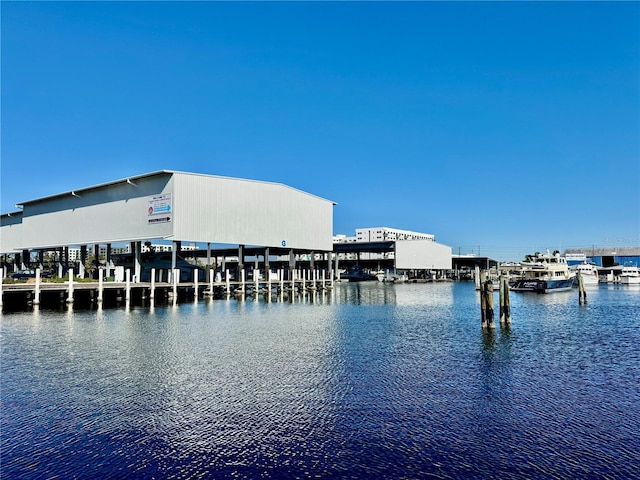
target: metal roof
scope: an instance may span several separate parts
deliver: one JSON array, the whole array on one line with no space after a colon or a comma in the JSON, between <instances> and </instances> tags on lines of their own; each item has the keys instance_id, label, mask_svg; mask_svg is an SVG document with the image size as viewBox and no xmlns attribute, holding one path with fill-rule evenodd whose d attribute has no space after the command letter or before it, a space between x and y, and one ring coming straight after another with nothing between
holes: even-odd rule
<instances>
[{"instance_id":1,"label":"metal roof","mask_svg":"<svg viewBox=\"0 0 640 480\"><path fill-rule=\"evenodd\" d=\"M172 170L159 170L152 172L131 176L112 181L72 190L35 199L18 202L15 206L23 206L42 202L71 195L72 196L78 196L80 193L103 188L122 183L127 183L134 184L135 180L163 175L172 175L176 174L208 177L266 184L278 185L324 200L329 201L336 205L338 203L281 183L231 177Z\"/></svg>"}]
</instances>

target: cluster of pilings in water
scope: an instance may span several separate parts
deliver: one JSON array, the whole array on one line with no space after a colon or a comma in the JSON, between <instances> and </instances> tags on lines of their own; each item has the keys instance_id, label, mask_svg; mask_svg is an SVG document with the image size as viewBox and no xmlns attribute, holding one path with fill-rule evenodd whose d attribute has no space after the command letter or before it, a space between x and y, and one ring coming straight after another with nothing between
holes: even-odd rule
<instances>
[{"instance_id":1,"label":"cluster of pilings in water","mask_svg":"<svg viewBox=\"0 0 640 480\"><path fill-rule=\"evenodd\" d=\"M180 282L180 269L173 270L167 282L156 282L156 272L152 269L150 282L132 282L129 269L125 273L125 282L105 282L103 271L99 272L98 282L79 282L74 276L73 270L69 271L68 280L63 282L43 282L40 275L40 270L36 269L35 277L26 283L4 284L0 283L0 309L8 311L22 310L41 305L46 308L62 309L66 306L76 305L80 308L113 307L132 305L147 306L165 304L175 304L187 301L196 301L201 298L227 298L234 297L240 300L251 298L257 299L261 297L268 301L286 300L293 301L298 297L330 291L333 287L333 280L326 278L325 271L298 270L267 272L266 278L262 278L259 271L253 271L254 278L248 281L245 277L245 271L241 269L239 281L232 281L228 269L223 280L219 272L217 279L213 270L209 272L209 283L200 283L196 274L191 282ZM4 272L0 271L0 278Z\"/></svg>"},{"instance_id":2,"label":"cluster of pilings in water","mask_svg":"<svg viewBox=\"0 0 640 480\"><path fill-rule=\"evenodd\" d=\"M488 275L486 271L481 271L480 275L479 290L480 294L481 314L481 324L483 329L495 328L494 321L494 287L492 279ZM509 292L509 277L506 275L501 275L498 280L499 284L499 306L500 322L501 326L509 326L511 323L511 314Z\"/></svg>"}]
</instances>

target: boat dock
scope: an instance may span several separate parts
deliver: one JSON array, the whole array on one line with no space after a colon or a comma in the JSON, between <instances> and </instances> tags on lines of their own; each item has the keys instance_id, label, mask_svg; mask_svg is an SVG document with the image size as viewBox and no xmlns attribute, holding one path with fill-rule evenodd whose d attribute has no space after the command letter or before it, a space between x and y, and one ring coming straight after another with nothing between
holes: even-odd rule
<instances>
[{"instance_id":1,"label":"boat dock","mask_svg":"<svg viewBox=\"0 0 640 480\"><path fill-rule=\"evenodd\" d=\"M199 282L196 274L191 282L179 281L179 270L168 276L170 281L132 282L129 269L126 271L126 282L105 281L101 271L99 281L75 281L71 270L68 280L55 282L42 281L39 276L26 282L0 284L0 308L11 310L19 310L33 305L60 306L78 304L87 307L105 304L115 306L126 304L141 305L175 303L208 297L212 298L239 297L263 295L270 300L274 296L290 299L297 295L309 292L327 291L333 289L333 281L327 278L325 271L300 270L271 272L268 279L264 279L256 272L256 279L246 280L243 269L240 280L232 280L228 270L224 281L211 272L209 283ZM155 272L152 272L152 279L156 278Z\"/></svg>"}]
</instances>

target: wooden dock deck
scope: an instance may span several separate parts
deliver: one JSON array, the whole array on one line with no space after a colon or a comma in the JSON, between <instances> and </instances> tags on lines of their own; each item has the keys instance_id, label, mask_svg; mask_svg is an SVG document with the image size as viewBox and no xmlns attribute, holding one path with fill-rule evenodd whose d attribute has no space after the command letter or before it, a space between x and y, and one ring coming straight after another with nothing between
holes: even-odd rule
<instances>
[{"instance_id":1,"label":"wooden dock deck","mask_svg":"<svg viewBox=\"0 0 640 480\"><path fill-rule=\"evenodd\" d=\"M291 280L225 281L211 282L124 282L102 281L88 282L84 281L60 282L34 281L2 284L0 288L0 309L14 310L26 306L45 304L50 305L68 305L77 302L84 304L99 304L106 303L119 305L131 302L143 305L153 302L162 303L174 303L209 297L220 298L235 296L241 298L246 296L265 295L290 296L292 292L297 295L317 291L327 291L333 288L333 281L326 279L309 280L305 278Z\"/></svg>"}]
</instances>

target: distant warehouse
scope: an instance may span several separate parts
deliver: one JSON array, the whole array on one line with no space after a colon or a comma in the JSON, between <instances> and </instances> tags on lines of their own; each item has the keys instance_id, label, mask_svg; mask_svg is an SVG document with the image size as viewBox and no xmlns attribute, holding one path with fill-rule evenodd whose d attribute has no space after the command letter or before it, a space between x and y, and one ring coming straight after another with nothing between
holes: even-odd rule
<instances>
[{"instance_id":1,"label":"distant warehouse","mask_svg":"<svg viewBox=\"0 0 640 480\"><path fill-rule=\"evenodd\" d=\"M372 270L389 269L398 272L413 272L413 276L419 276L428 272L439 271L441 276L447 271L452 269L452 247L436 242L433 234L410 231L386 227L369 227L356 229L356 234L353 238L338 234L334 238L334 251L343 266L361 265Z\"/></svg>"}]
</instances>

